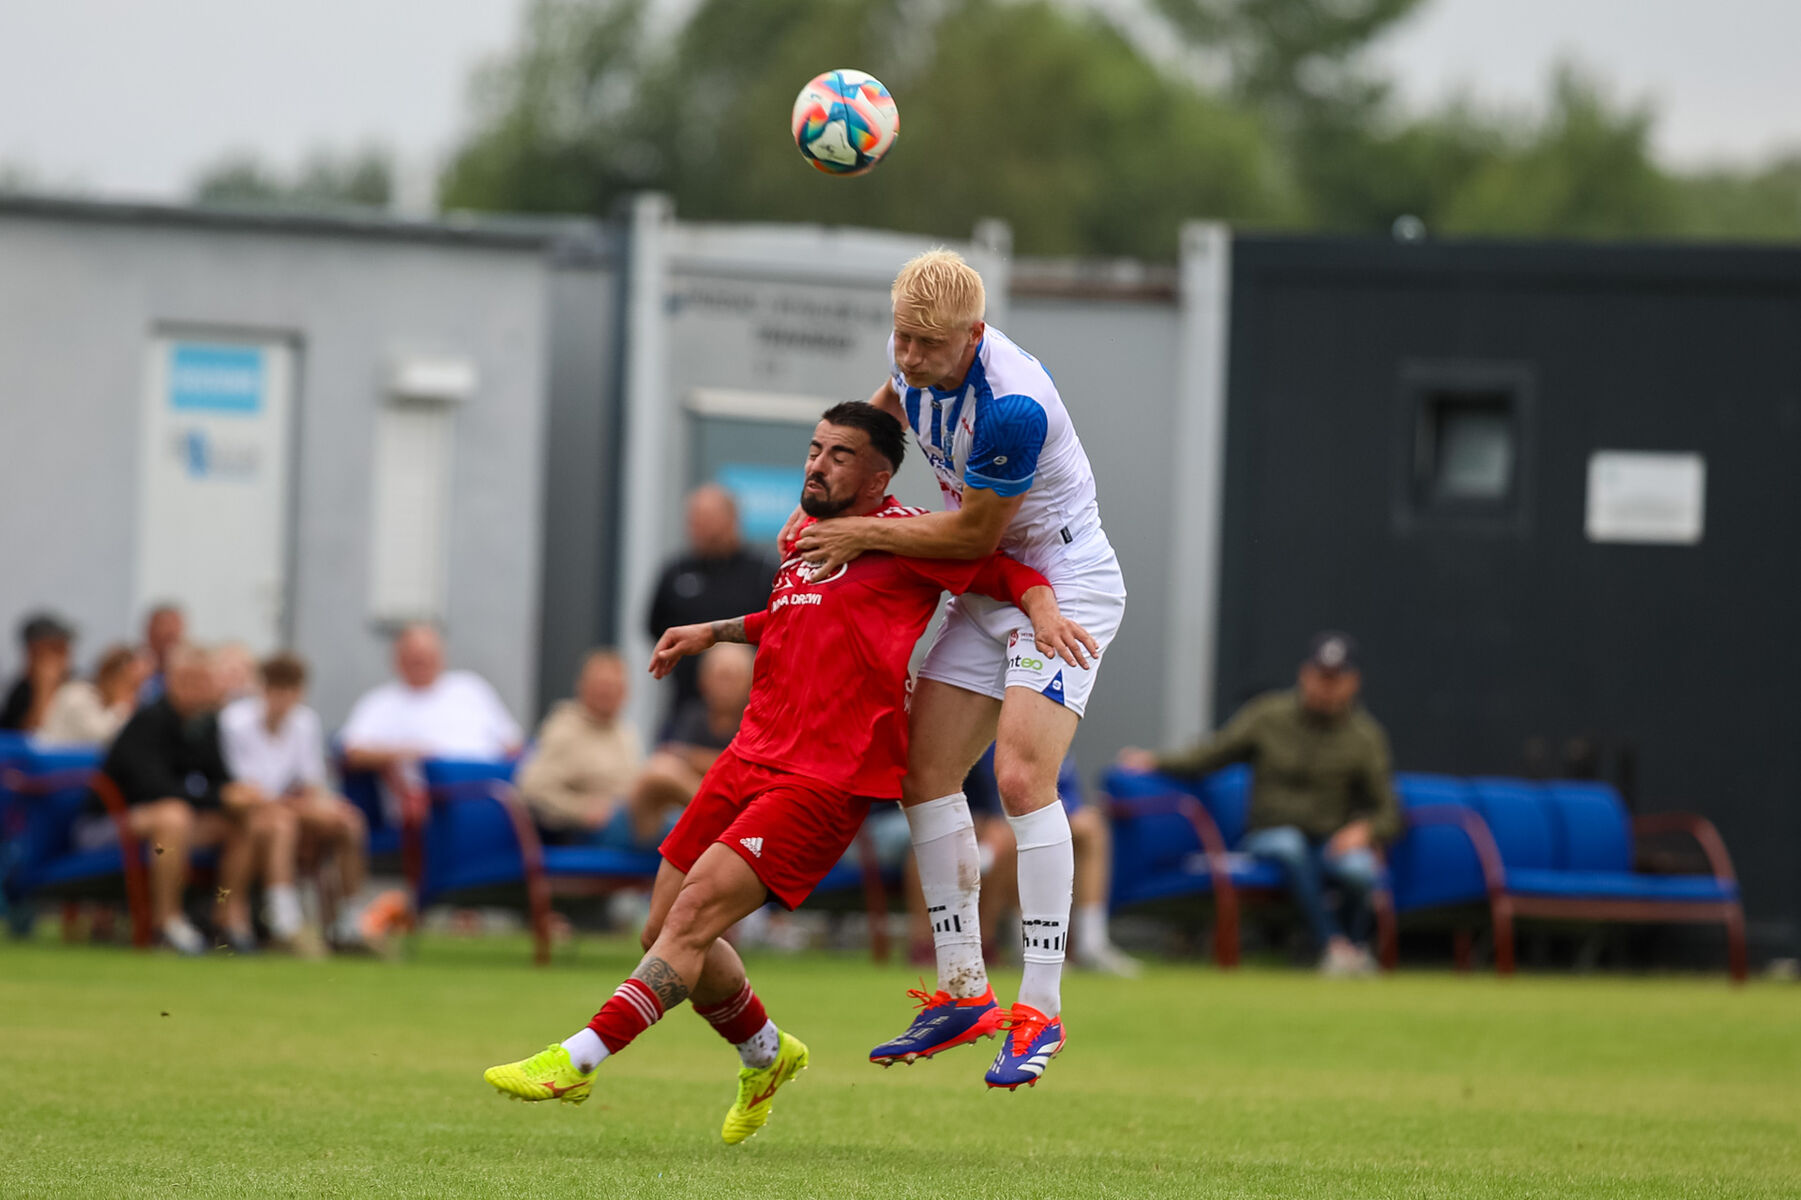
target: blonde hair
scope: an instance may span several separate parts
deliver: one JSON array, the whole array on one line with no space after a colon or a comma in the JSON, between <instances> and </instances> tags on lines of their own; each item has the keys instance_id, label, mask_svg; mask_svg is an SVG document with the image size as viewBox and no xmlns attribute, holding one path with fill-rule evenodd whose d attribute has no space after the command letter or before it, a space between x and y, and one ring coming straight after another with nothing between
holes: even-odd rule
<instances>
[{"instance_id":1,"label":"blonde hair","mask_svg":"<svg viewBox=\"0 0 1801 1200\"><path fill-rule=\"evenodd\" d=\"M936 247L911 259L902 267L890 291L896 316L930 330L941 332L964 330L983 320L985 312L985 292L981 276L955 251Z\"/></svg>"}]
</instances>

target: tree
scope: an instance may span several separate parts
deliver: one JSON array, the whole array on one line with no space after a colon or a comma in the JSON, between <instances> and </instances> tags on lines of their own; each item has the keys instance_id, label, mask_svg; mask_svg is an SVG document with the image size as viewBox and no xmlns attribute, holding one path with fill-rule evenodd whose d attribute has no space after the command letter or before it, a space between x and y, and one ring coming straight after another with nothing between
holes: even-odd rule
<instances>
[{"instance_id":1,"label":"tree","mask_svg":"<svg viewBox=\"0 0 1801 1200\"><path fill-rule=\"evenodd\" d=\"M393 198L393 169L387 152L375 146L346 154L318 151L311 153L292 178L285 178L251 152L231 152L200 172L191 190L196 204L216 206L271 205L311 208L348 206L386 208Z\"/></svg>"},{"instance_id":2,"label":"tree","mask_svg":"<svg viewBox=\"0 0 1801 1200\"><path fill-rule=\"evenodd\" d=\"M659 46L645 34L642 8L629 0L542 0L532 9L522 50L483 77L480 126L445 175L441 196L446 207L605 213L624 191L649 186L673 193L679 210L695 218L801 220L904 228L963 237L980 217L999 216L1013 224L1016 246L1028 253L1128 253L1168 259L1181 219L1210 215L1267 224L1292 220L1300 206L1258 118L1156 70L1124 36L1100 18L1046 3L952 0L931 19L906 0L768 0L752 7L732 0L707 0L669 43ZM901 99L901 136L891 157L865 179L835 181L808 169L791 145L787 116L798 87L824 63L854 64L883 78Z\"/></svg>"},{"instance_id":3,"label":"tree","mask_svg":"<svg viewBox=\"0 0 1801 1200\"><path fill-rule=\"evenodd\" d=\"M1654 236L1678 232L1680 215L1671 183L1653 160L1649 143L1654 114L1644 105L1619 109L1611 106L1601 86L1567 63L1554 74L1550 111L1537 129L1527 129L1517 143L1477 164L1445 206L1439 223L1446 232L1574 237Z\"/></svg>"},{"instance_id":4,"label":"tree","mask_svg":"<svg viewBox=\"0 0 1801 1200\"><path fill-rule=\"evenodd\" d=\"M1381 101L1387 89L1366 76L1359 54L1371 43L1421 5L1424 0L1151 0L1153 6L1201 57L1222 61L1229 88L1241 99L1298 120L1322 106L1365 109Z\"/></svg>"}]
</instances>

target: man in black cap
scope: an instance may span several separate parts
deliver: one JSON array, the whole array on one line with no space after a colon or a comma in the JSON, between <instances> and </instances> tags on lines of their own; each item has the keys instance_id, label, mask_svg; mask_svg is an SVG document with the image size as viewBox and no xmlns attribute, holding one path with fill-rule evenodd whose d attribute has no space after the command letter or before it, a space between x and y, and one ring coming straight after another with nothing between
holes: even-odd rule
<instances>
[{"instance_id":1,"label":"man in black cap","mask_svg":"<svg viewBox=\"0 0 1801 1200\"><path fill-rule=\"evenodd\" d=\"M33 732L40 727L56 690L69 678L73 629L59 618L49 613L38 613L27 618L20 626L19 635L25 654L24 669L7 694L4 705L0 710L0 729Z\"/></svg>"},{"instance_id":2,"label":"man in black cap","mask_svg":"<svg viewBox=\"0 0 1801 1200\"><path fill-rule=\"evenodd\" d=\"M1402 823L1391 780L1388 740L1380 725L1357 701L1361 680L1355 642L1347 634L1326 631L1313 638L1294 689L1267 693L1248 702L1217 734L1178 754L1159 755L1140 749L1122 750L1118 762L1131 770L1155 770L1180 777L1197 777L1238 761L1252 764L1253 778L1247 833L1239 851L1280 864L1287 876L1294 901L1307 920L1321 952L1321 969L1333 974L1364 973L1374 968L1366 947L1371 925L1368 898L1380 875L1375 850L1400 834ZM1335 912L1323 896L1327 884L1335 885L1344 899L1343 912Z\"/></svg>"}]
</instances>

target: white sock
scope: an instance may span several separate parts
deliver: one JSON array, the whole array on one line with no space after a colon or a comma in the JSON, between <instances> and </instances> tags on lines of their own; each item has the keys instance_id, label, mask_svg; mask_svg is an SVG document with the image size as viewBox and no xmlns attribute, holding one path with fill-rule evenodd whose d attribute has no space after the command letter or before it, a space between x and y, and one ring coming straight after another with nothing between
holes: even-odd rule
<instances>
[{"instance_id":1,"label":"white sock","mask_svg":"<svg viewBox=\"0 0 1801 1200\"><path fill-rule=\"evenodd\" d=\"M774 1062L779 1050L779 1031L773 1020L766 1020L764 1026L744 1042L736 1044L743 1066L754 1069L766 1068Z\"/></svg>"},{"instance_id":2,"label":"white sock","mask_svg":"<svg viewBox=\"0 0 1801 1200\"><path fill-rule=\"evenodd\" d=\"M164 922L161 931L166 938L184 953L198 953L206 950L206 941L202 934L182 914L175 914Z\"/></svg>"},{"instance_id":3,"label":"white sock","mask_svg":"<svg viewBox=\"0 0 1801 1200\"><path fill-rule=\"evenodd\" d=\"M291 884L269 886L266 890L265 916L271 936L279 940L289 940L299 933L303 924L303 914L297 888Z\"/></svg>"},{"instance_id":4,"label":"white sock","mask_svg":"<svg viewBox=\"0 0 1801 1200\"><path fill-rule=\"evenodd\" d=\"M1060 1013L1060 975L1066 952L1074 873L1073 844L1067 818L1061 803L1054 802L1022 817L1008 816L1018 847L1018 885L1023 933L1023 971L1018 1001L1052 1017Z\"/></svg>"},{"instance_id":5,"label":"white sock","mask_svg":"<svg viewBox=\"0 0 1801 1200\"><path fill-rule=\"evenodd\" d=\"M584 1073L591 1072L609 1055L609 1051L597 1033L591 1027L583 1027L580 1031L563 1041L562 1046L567 1050L576 1069Z\"/></svg>"},{"instance_id":6,"label":"white sock","mask_svg":"<svg viewBox=\"0 0 1801 1200\"><path fill-rule=\"evenodd\" d=\"M964 794L959 792L905 809L925 900L932 924L939 987L956 999L982 996L989 987L982 956L979 917L980 859L973 823Z\"/></svg>"},{"instance_id":7,"label":"white sock","mask_svg":"<svg viewBox=\"0 0 1801 1200\"><path fill-rule=\"evenodd\" d=\"M1077 906L1074 911L1074 939L1080 955L1089 956L1100 952L1109 942L1106 906L1100 902Z\"/></svg>"}]
</instances>

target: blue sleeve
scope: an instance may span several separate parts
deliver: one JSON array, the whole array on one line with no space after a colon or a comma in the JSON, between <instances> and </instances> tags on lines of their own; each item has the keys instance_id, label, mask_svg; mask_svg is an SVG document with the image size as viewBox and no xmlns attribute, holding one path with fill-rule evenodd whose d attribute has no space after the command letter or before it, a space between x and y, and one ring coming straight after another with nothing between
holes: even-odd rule
<instances>
[{"instance_id":1,"label":"blue sleeve","mask_svg":"<svg viewBox=\"0 0 1801 1200\"><path fill-rule=\"evenodd\" d=\"M1031 487L1047 431L1047 417L1044 407L1029 396L1014 394L997 397L983 404L978 414L972 449L963 475L967 485L990 490L1003 497L1011 497L1026 492Z\"/></svg>"}]
</instances>

